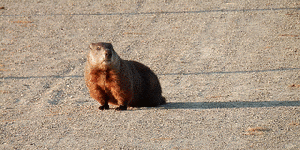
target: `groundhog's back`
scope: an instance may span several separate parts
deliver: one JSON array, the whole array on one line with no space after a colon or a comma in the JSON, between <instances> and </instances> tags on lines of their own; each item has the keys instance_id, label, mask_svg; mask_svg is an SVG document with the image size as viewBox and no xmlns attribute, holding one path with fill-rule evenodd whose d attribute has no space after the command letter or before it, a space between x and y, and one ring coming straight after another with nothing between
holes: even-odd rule
<instances>
[{"instance_id":1,"label":"groundhog's back","mask_svg":"<svg viewBox=\"0 0 300 150\"><path fill-rule=\"evenodd\" d=\"M134 96L133 99L128 105L132 107L152 107L166 103L165 99L162 95L162 91L160 83L158 78L152 70L148 67L138 62L134 61L121 60L125 63L127 63L132 67L131 69L133 72L133 76L138 76L142 79L141 83L133 81Z\"/></svg>"}]
</instances>

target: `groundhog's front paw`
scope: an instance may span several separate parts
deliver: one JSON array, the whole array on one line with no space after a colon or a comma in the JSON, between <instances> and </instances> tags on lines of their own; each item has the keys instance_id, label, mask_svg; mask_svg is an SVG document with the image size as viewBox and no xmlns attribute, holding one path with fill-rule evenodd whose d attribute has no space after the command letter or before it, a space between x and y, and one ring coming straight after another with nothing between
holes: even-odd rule
<instances>
[{"instance_id":1,"label":"groundhog's front paw","mask_svg":"<svg viewBox=\"0 0 300 150\"><path fill-rule=\"evenodd\" d=\"M115 109L116 110L118 111L123 110L127 110L127 106L120 105L120 106Z\"/></svg>"},{"instance_id":2,"label":"groundhog's front paw","mask_svg":"<svg viewBox=\"0 0 300 150\"><path fill-rule=\"evenodd\" d=\"M102 105L104 106L100 106L99 109L102 110L106 109L107 111L109 109L109 105Z\"/></svg>"}]
</instances>

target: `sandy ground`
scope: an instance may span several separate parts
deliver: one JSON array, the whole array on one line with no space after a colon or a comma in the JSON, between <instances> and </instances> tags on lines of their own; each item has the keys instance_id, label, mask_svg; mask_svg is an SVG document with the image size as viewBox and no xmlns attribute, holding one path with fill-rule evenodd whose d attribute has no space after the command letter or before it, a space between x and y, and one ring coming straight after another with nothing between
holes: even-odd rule
<instances>
[{"instance_id":1,"label":"sandy ground","mask_svg":"<svg viewBox=\"0 0 300 150\"><path fill-rule=\"evenodd\" d=\"M0 69L0 149L300 149L300 0L253 1L241 0L218 0L211 2L207 0L195 1L178 0L142 1L85 1L59 0L47 1L29 0L24 2L0 0L0 50L1 56ZM158 75L168 104L153 108L131 108L127 111L118 112L113 110L98 111L99 104L89 96L83 77L83 71L89 43L102 41L112 43L115 49L123 59L136 60L150 67Z\"/></svg>"}]
</instances>

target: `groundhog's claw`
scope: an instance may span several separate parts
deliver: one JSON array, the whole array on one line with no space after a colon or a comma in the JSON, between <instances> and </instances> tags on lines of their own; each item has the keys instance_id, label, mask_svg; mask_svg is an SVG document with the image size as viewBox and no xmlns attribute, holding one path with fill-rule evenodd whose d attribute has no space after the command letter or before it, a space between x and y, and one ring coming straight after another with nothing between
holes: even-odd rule
<instances>
[{"instance_id":1,"label":"groundhog's claw","mask_svg":"<svg viewBox=\"0 0 300 150\"><path fill-rule=\"evenodd\" d=\"M118 110L117 111L123 110L127 110L127 106L123 106L121 105L114 110Z\"/></svg>"},{"instance_id":2,"label":"groundhog's claw","mask_svg":"<svg viewBox=\"0 0 300 150\"><path fill-rule=\"evenodd\" d=\"M106 109L107 111L109 109L109 105L102 105L104 106L100 106L99 109L102 110Z\"/></svg>"}]
</instances>

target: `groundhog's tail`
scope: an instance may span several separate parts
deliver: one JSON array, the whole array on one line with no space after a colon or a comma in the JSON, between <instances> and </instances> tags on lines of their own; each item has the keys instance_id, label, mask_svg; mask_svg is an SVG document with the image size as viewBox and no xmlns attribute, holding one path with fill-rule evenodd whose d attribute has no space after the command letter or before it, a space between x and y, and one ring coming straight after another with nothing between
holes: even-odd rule
<instances>
[{"instance_id":1,"label":"groundhog's tail","mask_svg":"<svg viewBox=\"0 0 300 150\"><path fill-rule=\"evenodd\" d=\"M157 97L153 97L149 99L148 100L146 103L139 104L140 107L155 107L161 105L166 104L166 99L162 96L155 96Z\"/></svg>"},{"instance_id":2,"label":"groundhog's tail","mask_svg":"<svg viewBox=\"0 0 300 150\"><path fill-rule=\"evenodd\" d=\"M167 104L166 103L166 98L162 96L161 95L161 100L159 105Z\"/></svg>"},{"instance_id":3,"label":"groundhog's tail","mask_svg":"<svg viewBox=\"0 0 300 150\"><path fill-rule=\"evenodd\" d=\"M161 96L159 97L157 97L155 101L155 104L152 105L156 106L166 104L166 100L165 97Z\"/></svg>"}]
</instances>

